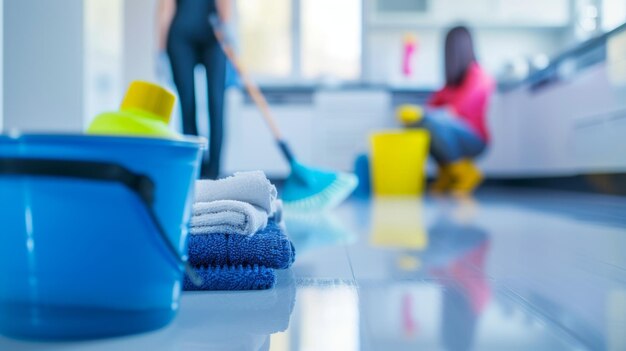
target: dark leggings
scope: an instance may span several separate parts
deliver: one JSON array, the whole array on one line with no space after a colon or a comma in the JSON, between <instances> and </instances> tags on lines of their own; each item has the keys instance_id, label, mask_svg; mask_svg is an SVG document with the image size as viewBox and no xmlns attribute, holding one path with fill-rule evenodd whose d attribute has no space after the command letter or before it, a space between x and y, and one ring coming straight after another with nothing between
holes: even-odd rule
<instances>
[{"instance_id":1,"label":"dark leggings","mask_svg":"<svg viewBox=\"0 0 626 351\"><path fill-rule=\"evenodd\" d=\"M223 113L225 82L226 58L209 26L207 17L203 17L206 24L194 26L190 25L188 18L185 14L177 13L172 24L168 37L167 52L171 62L173 78L178 92L182 114L183 134L198 135L196 116L196 103L194 77L194 70L197 64L201 64L205 66L208 88L209 138L209 159L208 164L203 164L203 176L214 179L219 176L223 135Z\"/></svg>"}]
</instances>

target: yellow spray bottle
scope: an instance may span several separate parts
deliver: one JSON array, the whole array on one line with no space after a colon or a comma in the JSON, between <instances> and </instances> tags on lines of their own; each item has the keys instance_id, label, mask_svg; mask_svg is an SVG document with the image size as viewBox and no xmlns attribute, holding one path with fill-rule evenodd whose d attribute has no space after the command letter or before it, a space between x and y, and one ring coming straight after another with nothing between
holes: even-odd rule
<instances>
[{"instance_id":1,"label":"yellow spray bottle","mask_svg":"<svg viewBox=\"0 0 626 351\"><path fill-rule=\"evenodd\" d=\"M175 103L175 96L167 90L156 84L142 81L134 81L129 86L119 111L101 113L96 117L87 129L87 134L106 135L119 135L177 139L182 137L168 127L170 116Z\"/></svg>"}]
</instances>

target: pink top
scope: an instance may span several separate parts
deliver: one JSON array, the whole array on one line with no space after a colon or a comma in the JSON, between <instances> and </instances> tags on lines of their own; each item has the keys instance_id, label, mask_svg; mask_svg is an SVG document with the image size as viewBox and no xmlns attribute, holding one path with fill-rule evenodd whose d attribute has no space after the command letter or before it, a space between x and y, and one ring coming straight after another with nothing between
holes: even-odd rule
<instances>
[{"instance_id":1,"label":"pink top","mask_svg":"<svg viewBox=\"0 0 626 351\"><path fill-rule=\"evenodd\" d=\"M486 124L486 116L489 100L495 86L493 79L483 71L481 67L476 63L472 63L467 70L465 78L460 86L446 86L434 94L428 102L428 105L434 107L443 107L447 106L453 109L454 113L465 122L485 141L489 141L489 135Z\"/></svg>"}]
</instances>

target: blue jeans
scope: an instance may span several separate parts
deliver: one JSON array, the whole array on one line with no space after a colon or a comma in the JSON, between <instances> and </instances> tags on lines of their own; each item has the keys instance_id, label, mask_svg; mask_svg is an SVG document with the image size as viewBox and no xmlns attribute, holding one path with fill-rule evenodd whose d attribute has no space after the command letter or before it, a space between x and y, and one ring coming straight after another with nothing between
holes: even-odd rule
<instances>
[{"instance_id":1,"label":"blue jeans","mask_svg":"<svg viewBox=\"0 0 626 351\"><path fill-rule=\"evenodd\" d=\"M445 109L427 109L422 120L414 126L428 130L431 136L431 142L430 153L439 165L445 165L459 160L465 158L475 158L485 150L486 146L486 142L462 120L455 116Z\"/></svg>"}]
</instances>

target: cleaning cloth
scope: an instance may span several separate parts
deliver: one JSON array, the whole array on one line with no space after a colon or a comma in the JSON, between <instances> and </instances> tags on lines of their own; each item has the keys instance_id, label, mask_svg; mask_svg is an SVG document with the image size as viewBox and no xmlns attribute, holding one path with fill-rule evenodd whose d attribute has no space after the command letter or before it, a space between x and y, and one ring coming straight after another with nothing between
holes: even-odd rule
<instances>
[{"instance_id":1,"label":"cleaning cloth","mask_svg":"<svg viewBox=\"0 0 626 351\"><path fill-rule=\"evenodd\" d=\"M208 202L220 200L234 200L248 203L263 209L270 216L275 210L275 202L277 198L277 189L270 182L262 171L253 171L251 172L243 172L237 173L233 176L218 180L200 180L196 182L195 199L196 202Z\"/></svg>"},{"instance_id":2,"label":"cleaning cloth","mask_svg":"<svg viewBox=\"0 0 626 351\"><path fill-rule=\"evenodd\" d=\"M208 202L198 202L193 205L193 215L191 219L191 223L190 234L215 234L226 233L242 235L251 235L264 228L268 221L268 215L263 209L245 202L230 200L219 200Z\"/></svg>"},{"instance_id":3,"label":"cleaning cloth","mask_svg":"<svg viewBox=\"0 0 626 351\"><path fill-rule=\"evenodd\" d=\"M291 266L295 259L295 250L282 227L275 220L270 220L265 228L250 236L231 234L199 234L189 236L188 252L189 262L192 266L259 265L279 269L285 269Z\"/></svg>"},{"instance_id":4,"label":"cleaning cloth","mask_svg":"<svg viewBox=\"0 0 626 351\"><path fill-rule=\"evenodd\" d=\"M227 290L262 290L274 287L276 278L274 270L266 267L260 266L227 265L223 266L194 267L196 274L204 281L201 285L197 286L191 282L186 275L183 283L183 289L187 291Z\"/></svg>"}]
</instances>

